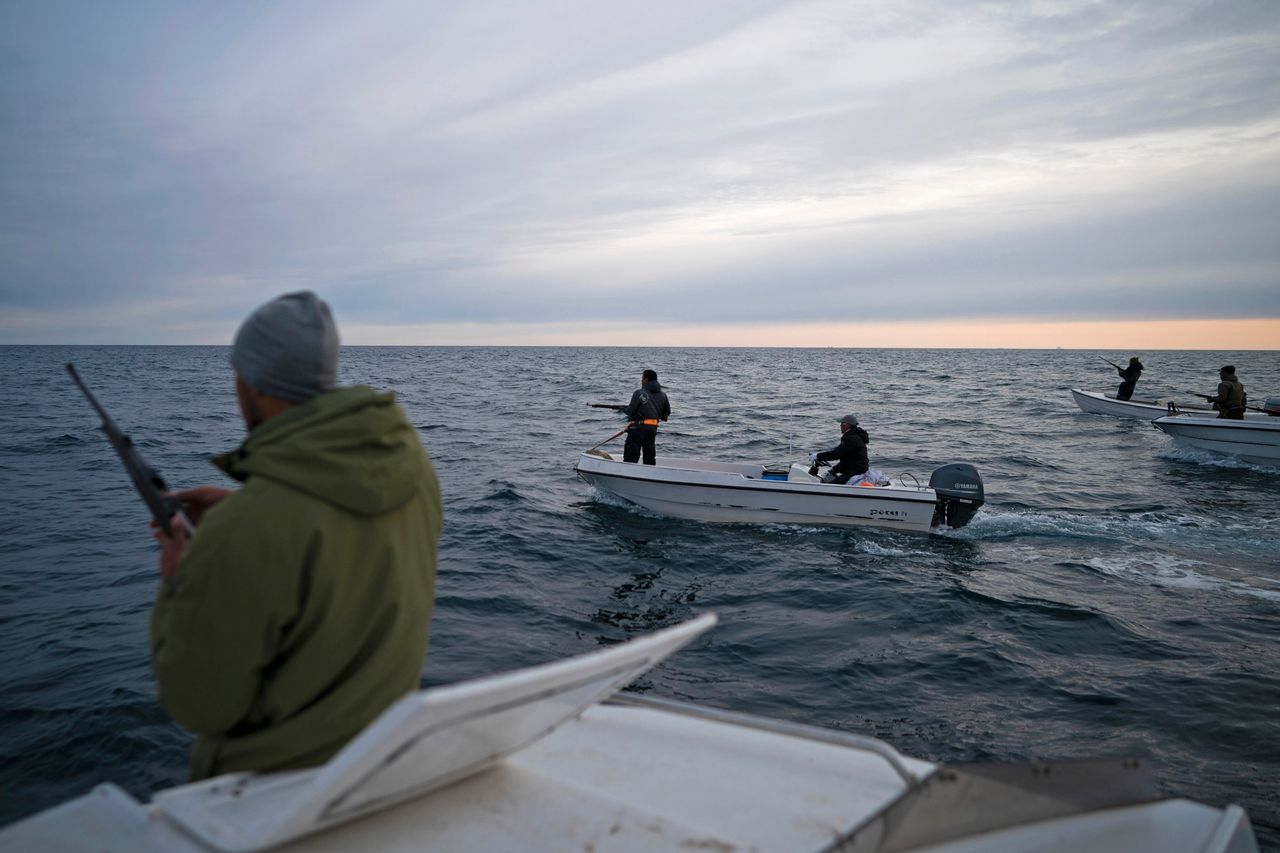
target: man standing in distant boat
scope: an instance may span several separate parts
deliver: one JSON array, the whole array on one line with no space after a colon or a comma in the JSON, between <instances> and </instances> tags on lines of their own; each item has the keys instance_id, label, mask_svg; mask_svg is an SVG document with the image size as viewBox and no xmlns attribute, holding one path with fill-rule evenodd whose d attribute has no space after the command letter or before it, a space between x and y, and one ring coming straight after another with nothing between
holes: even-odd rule
<instances>
[{"instance_id":1,"label":"man standing in distant boat","mask_svg":"<svg viewBox=\"0 0 1280 853\"><path fill-rule=\"evenodd\" d=\"M1131 357L1126 368L1117 368L1118 373L1123 380L1119 386L1116 396L1117 400L1126 401L1130 400L1135 389L1138 380L1144 368L1138 357Z\"/></svg>"},{"instance_id":2,"label":"man standing in distant boat","mask_svg":"<svg viewBox=\"0 0 1280 853\"><path fill-rule=\"evenodd\" d=\"M1236 375L1236 369L1232 364L1221 368L1219 372L1220 380L1216 395L1206 398L1219 413L1217 418L1226 419L1243 420L1247 398L1244 388Z\"/></svg>"},{"instance_id":3,"label":"man standing in distant boat","mask_svg":"<svg viewBox=\"0 0 1280 853\"><path fill-rule=\"evenodd\" d=\"M811 467L809 473L816 476L818 463L837 460L831 471L827 482L845 484L853 477L867 473L869 466L867 445L869 441L869 434L860 426L857 414L847 414L841 418L839 422L842 435L838 445L831 450L810 454Z\"/></svg>"},{"instance_id":4,"label":"man standing in distant boat","mask_svg":"<svg viewBox=\"0 0 1280 853\"><path fill-rule=\"evenodd\" d=\"M391 395L362 386L335 388L339 342L328 305L309 291L286 294L258 308L240 325L231 354L236 396L249 435L239 448L212 461L244 486L235 491L208 486L176 493L198 530L190 542L178 523L172 536L156 531L161 544L161 582L151 616L151 649L160 702L179 724L196 733L190 776L194 780L234 771L275 771L323 764L401 695L418 688L431 618L442 510L437 478L415 430Z\"/></svg>"},{"instance_id":5,"label":"man standing in distant boat","mask_svg":"<svg viewBox=\"0 0 1280 853\"><path fill-rule=\"evenodd\" d=\"M656 371L647 368L642 374L640 386L634 393L624 412L629 421L624 449L624 461L632 463L639 462L643 453L643 464L656 465L656 437L659 423L668 420L671 410L667 396L658 382Z\"/></svg>"}]
</instances>

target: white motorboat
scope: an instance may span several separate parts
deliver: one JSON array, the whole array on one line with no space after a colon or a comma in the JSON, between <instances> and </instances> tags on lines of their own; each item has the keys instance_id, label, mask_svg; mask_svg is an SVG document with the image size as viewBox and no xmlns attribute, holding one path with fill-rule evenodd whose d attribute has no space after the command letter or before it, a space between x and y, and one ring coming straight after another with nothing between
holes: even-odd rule
<instances>
[{"instance_id":1,"label":"white motorboat","mask_svg":"<svg viewBox=\"0 0 1280 853\"><path fill-rule=\"evenodd\" d=\"M540 851L588 850L603 853L705 850L977 853L981 851L1090 851L1250 853L1258 848L1249 819L1240 807L1213 808L1184 799L1158 799L1149 765L1141 758L943 766L902 756L882 741L841 732L639 696L608 705L600 702L715 623L709 615L609 649L511 673L422 691L403 697L323 767L271 774L236 773L159 792L145 805L110 783L0 831L0 849L18 851L211 853L215 851Z\"/></svg>"},{"instance_id":2,"label":"white motorboat","mask_svg":"<svg viewBox=\"0 0 1280 853\"><path fill-rule=\"evenodd\" d=\"M1083 412L1151 420L1172 414L1183 414L1202 417L1217 417L1217 412L1206 405L1178 403L1171 400L1118 400L1113 395L1073 388L1071 392L1077 405Z\"/></svg>"},{"instance_id":3,"label":"white motorboat","mask_svg":"<svg viewBox=\"0 0 1280 853\"><path fill-rule=\"evenodd\" d=\"M886 486L830 484L810 474L802 464L773 468L758 464L725 463L696 459L659 457L654 466L623 462L602 451L592 450L582 454L574 470L589 484L651 511L674 517L705 522L748 523L784 523L878 527L925 532L940 526L959 528L968 523L984 501L983 483L973 466L957 463L934 470L928 486L899 480Z\"/></svg>"},{"instance_id":4,"label":"white motorboat","mask_svg":"<svg viewBox=\"0 0 1280 853\"><path fill-rule=\"evenodd\" d=\"M1266 415L1247 416L1245 420L1190 418L1179 416L1165 416L1152 421L1153 425L1181 443L1218 454L1230 455L1255 464L1280 467L1280 418Z\"/></svg>"}]
</instances>

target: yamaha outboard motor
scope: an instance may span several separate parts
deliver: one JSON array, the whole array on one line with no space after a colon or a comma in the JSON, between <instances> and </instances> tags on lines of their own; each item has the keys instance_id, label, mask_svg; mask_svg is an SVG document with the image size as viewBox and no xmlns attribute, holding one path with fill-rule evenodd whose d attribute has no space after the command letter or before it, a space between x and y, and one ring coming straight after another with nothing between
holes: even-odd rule
<instances>
[{"instance_id":1,"label":"yamaha outboard motor","mask_svg":"<svg viewBox=\"0 0 1280 853\"><path fill-rule=\"evenodd\" d=\"M963 527L970 521L985 501L982 481L975 467L964 463L952 463L936 469L931 474L929 485L938 495L932 522L933 527L945 525L955 528Z\"/></svg>"}]
</instances>

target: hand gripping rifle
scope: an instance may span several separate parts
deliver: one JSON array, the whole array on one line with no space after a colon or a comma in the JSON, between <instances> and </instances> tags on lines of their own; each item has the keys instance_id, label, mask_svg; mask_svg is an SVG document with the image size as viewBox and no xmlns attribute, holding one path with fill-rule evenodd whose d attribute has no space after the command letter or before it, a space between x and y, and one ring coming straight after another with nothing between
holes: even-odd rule
<instances>
[{"instance_id":1,"label":"hand gripping rifle","mask_svg":"<svg viewBox=\"0 0 1280 853\"><path fill-rule=\"evenodd\" d=\"M154 522L168 535L172 535L170 519L176 518L185 528L188 535L194 534L194 527L183 511L180 502L168 493L168 487L162 478L142 457L129 437L123 433L83 382L73 364L67 363L65 368L102 420L101 428L117 453L136 489L152 513Z\"/></svg>"}]
</instances>

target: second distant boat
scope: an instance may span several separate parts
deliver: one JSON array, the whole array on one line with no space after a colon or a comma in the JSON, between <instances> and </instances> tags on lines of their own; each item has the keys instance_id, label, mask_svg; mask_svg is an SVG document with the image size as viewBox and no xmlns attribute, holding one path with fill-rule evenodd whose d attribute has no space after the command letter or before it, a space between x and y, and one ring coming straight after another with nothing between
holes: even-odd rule
<instances>
[{"instance_id":1,"label":"second distant boat","mask_svg":"<svg viewBox=\"0 0 1280 853\"><path fill-rule=\"evenodd\" d=\"M1173 414L1182 414L1200 417L1217 417L1217 412L1202 404L1186 404L1162 400L1120 400L1111 395L1080 389L1072 389L1073 398L1083 412L1149 420Z\"/></svg>"}]
</instances>

